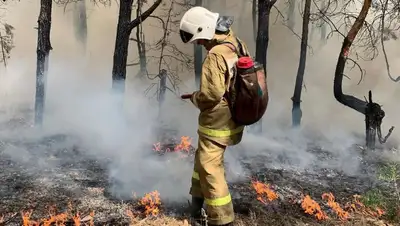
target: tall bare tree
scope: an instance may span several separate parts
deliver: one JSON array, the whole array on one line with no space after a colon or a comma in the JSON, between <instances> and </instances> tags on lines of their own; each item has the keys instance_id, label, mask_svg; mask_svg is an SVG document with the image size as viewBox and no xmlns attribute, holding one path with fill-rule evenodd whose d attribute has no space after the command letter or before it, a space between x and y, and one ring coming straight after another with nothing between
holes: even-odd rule
<instances>
[{"instance_id":1,"label":"tall bare tree","mask_svg":"<svg viewBox=\"0 0 400 226\"><path fill-rule=\"evenodd\" d=\"M14 41L13 43L14 38L14 34L13 33L14 27L6 23L4 23L4 29L1 29L0 32L0 39L1 51L1 55L0 62L3 62L4 66L7 67L7 59L11 58L10 57L11 51L14 47Z\"/></svg>"},{"instance_id":2,"label":"tall bare tree","mask_svg":"<svg viewBox=\"0 0 400 226\"><path fill-rule=\"evenodd\" d=\"M388 78L394 82L400 82L400 76L396 76L396 78L394 78L392 73L391 73L388 55L386 50L385 41L392 40L398 40L398 35L397 33L400 28L399 24L400 20L400 0L377 0L373 2L373 8L376 9L374 13L378 13L376 20L379 24L378 26L379 32L379 38L381 46L385 61L387 72Z\"/></svg>"},{"instance_id":3,"label":"tall bare tree","mask_svg":"<svg viewBox=\"0 0 400 226\"><path fill-rule=\"evenodd\" d=\"M147 65L146 46L146 42L145 35L143 31L143 25L141 22L136 28L136 37L135 39L131 38L131 40L136 41L138 50L139 62L140 69L139 70L137 77L141 78L139 79L144 79L146 74L147 74ZM144 1L138 0L138 2L136 12L136 16L138 16L142 14L143 2ZM130 64L130 65L135 66L131 64Z\"/></svg>"},{"instance_id":4,"label":"tall bare tree","mask_svg":"<svg viewBox=\"0 0 400 226\"><path fill-rule=\"evenodd\" d=\"M84 0L79 0L81 1L76 1L74 4L73 17L73 21L75 32L75 36L77 40L81 43L83 47L82 49L85 53L86 50L87 40L88 27L87 29L87 12L86 1Z\"/></svg>"},{"instance_id":5,"label":"tall bare tree","mask_svg":"<svg viewBox=\"0 0 400 226\"><path fill-rule=\"evenodd\" d=\"M2 21L0 21L1 26L0 27L0 60L4 65L4 67L7 67L7 61L10 57L11 51L14 47L14 32L13 34L14 27L9 24ZM4 7L7 3L7 0L2 0L4 1L0 1L0 10L4 11L7 9Z\"/></svg>"},{"instance_id":6,"label":"tall bare tree","mask_svg":"<svg viewBox=\"0 0 400 226\"><path fill-rule=\"evenodd\" d=\"M139 66L140 68L139 73L144 73L138 75L149 80L158 80L154 82L146 89L145 94L150 97L157 96L157 93L160 89L154 94L149 95L151 90L159 84L158 79L163 69L167 71L167 76L161 76L167 78L169 88L168 86L167 91L171 91L174 93L179 89L178 84L180 83L179 74L181 72L193 71L194 67L193 54L186 54L174 43L174 39L179 38L179 24L182 14L182 10L186 10L189 5L182 3L182 0L171 0L170 5L164 4L163 7L160 7L158 15L150 15L148 19L152 19L160 24L160 29L162 33L161 37L155 41L151 42L145 40L144 31L140 29L141 25L138 25L136 31L138 31L135 38L130 38L130 40L136 42L140 48L138 48L139 57L128 63L127 66ZM154 65L159 65L155 71L147 68L147 64ZM149 52L145 52L146 48L150 50Z\"/></svg>"},{"instance_id":7,"label":"tall bare tree","mask_svg":"<svg viewBox=\"0 0 400 226\"><path fill-rule=\"evenodd\" d=\"M298 69L296 79L294 93L292 99L293 104L292 107L292 125L296 127L300 125L302 116L301 103L301 94L303 86L303 82L306 65L308 42L309 26L310 18L311 0L305 0L303 19L302 30L302 34L300 50L300 57Z\"/></svg>"},{"instance_id":8,"label":"tall bare tree","mask_svg":"<svg viewBox=\"0 0 400 226\"><path fill-rule=\"evenodd\" d=\"M380 127L385 114L381 107L378 103L374 103L372 99L372 92L369 90L369 100L364 101L350 95L343 94L342 87L342 80L343 82L345 64L348 59L350 48L358 33L364 24L367 15L371 6L371 0L364 0L362 8L358 16L355 20L350 30L344 39L339 55L335 71L334 82L334 95L337 101L344 105L349 107L364 115L365 115L366 131L366 145L368 149L374 149L375 147L376 133L378 133L379 142L384 143L391 133L394 127L392 127L386 137L382 138L381 133L381 129Z\"/></svg>"},{"instance_id":9,"label":"tall bare tree","mask_svg":"<svg viewBox=\"0 0 400 226\"><path fill-rule=\"evenodd\" d=\"M257 39L257 22L258 24L257 17L257 7L258 1L256 0L252 0L252 19L253 33L253 37L255 42Z\"/></svg>"},{"instance_id":10,"label":"tall bare tree","mask_svg":"<svg viewBox=\"0 0 400 226\"><path fill-rule=\"evenodd\" d=\"M318 3L314 0L314 4L312 4L311 9L312 12L317 11L316 13L311 13L311 17L317 17L310 20L311 24L312 23L310 35L309 39L310 41L314 38L314 33L319 33L320 37L320 45L323 45L327 43L327 23L317 14L324 15L324 13L327 9L327 5L326 1L322 0L320 0L319 5L319 6L315 3Z\"/></svg>"},{"instance_id":11,"label":"tall bare tree","mask_svg":"<svg viewBox=\"0 0 400 226\"><path fill-rule=\"evenodd\" d=\"M296 5L297 1L295 0L289 0L288 2L289 6L287 14L288 26L291 30L293 30L295 25L295 13Z\"/></svg>"},{"instance_id":12,"label":"tall bare tree","mask_svg":"<svg viewBox=\"0 0 400 226\"><path fill-rule=\"evenodd\" d=\"M266 73L267 71L267 54L269 39L269 26L271 9L278 0L258 0L258 25L256 43L256 61L262 64ZM249 128L251 132L258 133L262 133L262 120L261 120Z\"/></svg>"},{"instance_id":13,"label":"tall bare tree","mask_svg":"<svg viewBox=\"0 0 400 226\"><path fill-rule=\"evenodd\" d=\"M119 9L119 13L115 46L113 59L112 80L112 86L114 91L118 91L123 93L125 88L126 72L127 60L128 54L129 40L132 30L149 17L160 4L161 4L162 0L157 0L144 12L138 16L133 20L131 19L133 0L120 0Z\"/></svg>"},{"instance_id":14,"label":"tall bare tree","mask_svg":"<svg viewBox=\"0 0 400 226\"><path fill-rule=\"evenodd\" d=\"M35 109L35 125L41 125L43 121L43 115L45 104L46 78L48 70L48 65L50 50L52 50L50 39L50 35L52 15L52 0L40 0L40 10L38 20L38 26L37 49L37 58L36 81Z\"/></svg>"}]
</instances>

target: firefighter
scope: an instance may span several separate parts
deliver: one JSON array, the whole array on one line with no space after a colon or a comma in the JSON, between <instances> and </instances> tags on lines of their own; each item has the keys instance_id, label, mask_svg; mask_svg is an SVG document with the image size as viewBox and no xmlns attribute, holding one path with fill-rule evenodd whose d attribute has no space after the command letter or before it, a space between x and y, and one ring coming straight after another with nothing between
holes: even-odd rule
<instances>
[{"instance_id":1,"label":"firefighter","mask_svg":"<svg viewBox=\"0 0 400 226\"><path fill-rule=\"evenodd\" d=\"M232 119L228 103L224 95L228 89L230 81L233 75L234 66L238 59L237 52L222 43L230 43L238 49L238 42L231 28L233 21L232 17L221 16L217 13L212 12L205 8L196 6L190 9L184 14L180 22L180 35L183 42L201 45L208 51L203 63L200 84L200 90L193 93L181 95L182 99L189 99L200 111L198 119L198 147L196 151L190 193L192 197L191 214L194 225L205 225L201 213L202 208L205 203L208 225L233 225L234 215L232 200L225 177L224 160L224 152L228 146L236 145L241 141L244 127L236 124ZM246 46L240 41L245 52L248 52Z\"/></svg>"}]
</instances>

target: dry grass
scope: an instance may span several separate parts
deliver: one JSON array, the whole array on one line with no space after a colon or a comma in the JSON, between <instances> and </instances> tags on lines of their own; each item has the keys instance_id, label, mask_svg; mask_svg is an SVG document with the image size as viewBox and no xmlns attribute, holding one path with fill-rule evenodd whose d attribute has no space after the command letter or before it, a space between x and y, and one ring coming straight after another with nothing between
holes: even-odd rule
<instances>
[{"instance_id":1,"label":"dry grass","mask_svg":"<svg viewBox=\"0 0 400 226\"><path fill-rule=\"evenodd\" d=\"M372 218L358 217L346 222L334 220L323 222L318 222L312 223L299 221L293 224L292 223L288 224L283 222L281 225L302 226L319 225L327 225L358 226L393 226L381 220L374 219ZM149 218L141 219L137 219L131 222L131 226L140 226L138 225L147 226L163 226L161 225L170 226L190 226L188 220L184 219L177 219L166 216L161 216L156 219L147 219ZM252 213L248 216L240 216L238 215L235 222L234 226L266 226L270 225L272 226L277 224L269 220L268 216L258 216L254 213Z\"/></svg>"},{"instance_id":2,"label":"dry grass","mask_svg":"<svg viewBox=\"0 0 400 226\"><path fill-rule=\"evenodd\" d=\"M93 161L79 152L75 153L73 158L69 158L69 152L60 152L56 149L57 158L62 159L63 167L49 173L31 173L32 166L21 165L7 160L6 155L0 152L1 180L7 182L7 186L0 187L1 191L0 225L21 225L22 221L20 212L24 210L33 210L32 221L38 221L44 218L49 219L47 206L55 204L59 209L50 215L67 214L66 225L74 225L72 218L78 210L82 218L82 225L145 225L154 226L171 225L175 226L190 225L184 205L163 202L163 194L149 191L142 199L134 196L133 200L117 200L108 193L109 183L107 174L102 162ZM319 170L320 173L299 172L291 170L272 169L265 166L266 158L254 158L251 165L242 164L251 172L248 180L232 183L230 188L235 194L234 202L237 215L234 226L275 226L336 225L377 226L392 225L383 221L390 212L382 203L383 199L375 195L366 193L369 189L370 182L369 177L348 177L331 170ZM189 148L186 137L182 137L178 145L173 144L166 147L155 145L154 151L162 156L170 152L162 150L184 150L188 154L184 161L191 161L193 157L189 153L194 148ZM314 208L317 203L330 219L316 220ZM365 198L356 201L350 198L355 194L364 194ZM376 214L376 207L382 207L387 213L382 216ZM316 201L304 205L304 199L307 195ZM392 196L391 189L382 191L382 197ZM91 223L85 218L94 210L94 217ZM364 168L372 170L374 165L366 164ZM71 201L71 209L66 207ZM357 205L345 205L349 202ZM398 176L388 175L393 179ZM321 159L328 158L324 154ZM320 184L327 183L329 187ZM4 213L3 224L1 221ZM69 146L63 149L69 150Z\"/></svg>"},{"instance_id":3,"label":"dry grass","mask_svg":"<svg viewBox=\"0 0 400 226\"><path fill-rule=\"evenodd\" d=\"M130 225L133 226L140 226L138 225L145 226L188 226L190 225L188 221L189 220L183 219L182 220L166 216L160 216L159 218L153 219L146 218L142 219L139 218L131 219Z\"/></svg>"}]
</instances>

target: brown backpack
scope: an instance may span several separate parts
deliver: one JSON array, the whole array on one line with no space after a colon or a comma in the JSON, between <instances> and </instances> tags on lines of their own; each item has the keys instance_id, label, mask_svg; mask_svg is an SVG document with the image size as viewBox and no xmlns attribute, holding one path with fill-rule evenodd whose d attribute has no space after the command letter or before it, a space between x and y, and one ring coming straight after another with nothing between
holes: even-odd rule
<instances>
[{"instance_id":1,"label":"brown backpack","mask_svg":"<svg viewBox=\"0 0 400 226\"><path fill-rule=\"evenodd\" d=\"M230 82L229 91L225 93L225 97L228 101L233 119L237 124L244 125L250 125L255 123L261 119L267 108L269 99L266 78L266 74L263 68L263 65L253 60L248 54L244 53L241 41L237 37L238 49L231 42L223 42L222 45L226 45L228 47L238 55L238 60L234 68L234 72ZM229 79L229 72L227 77Z\"/></svg>"}]
</instances>

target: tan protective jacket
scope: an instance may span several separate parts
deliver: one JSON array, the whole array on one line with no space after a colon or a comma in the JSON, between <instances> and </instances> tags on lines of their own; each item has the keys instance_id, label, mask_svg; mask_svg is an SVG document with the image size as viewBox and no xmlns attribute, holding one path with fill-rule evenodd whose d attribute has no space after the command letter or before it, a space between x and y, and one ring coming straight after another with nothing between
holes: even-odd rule
<instances>
[{"instance_id":1,"label":"tan protective jacket","mask_svg":"<svg viewBox=\"0 0 400 226\"><path fill-rule=\"evenodd\" d=\"M193 93L191 100L194 105L201 111L198 120L199 125L198 132L199 136L205 137L226 146L235 145L241 141L244 127L242 126L238 126L231 118L231 114L228 103L224 96L225 92L228 90L230 79L233 75L233 68L238 59L237 55L232 49L225 45L221 45L222 42L229 42L233 44L238 48L238 44L232 30L228 34L220 35L215 35L211 42L210 46L208 47L209 51L202 65L202 73L200 83L200 90ZM245 52L248 53L247 48L243 42L241 42Z\"/></svg>"}]
</instances>

